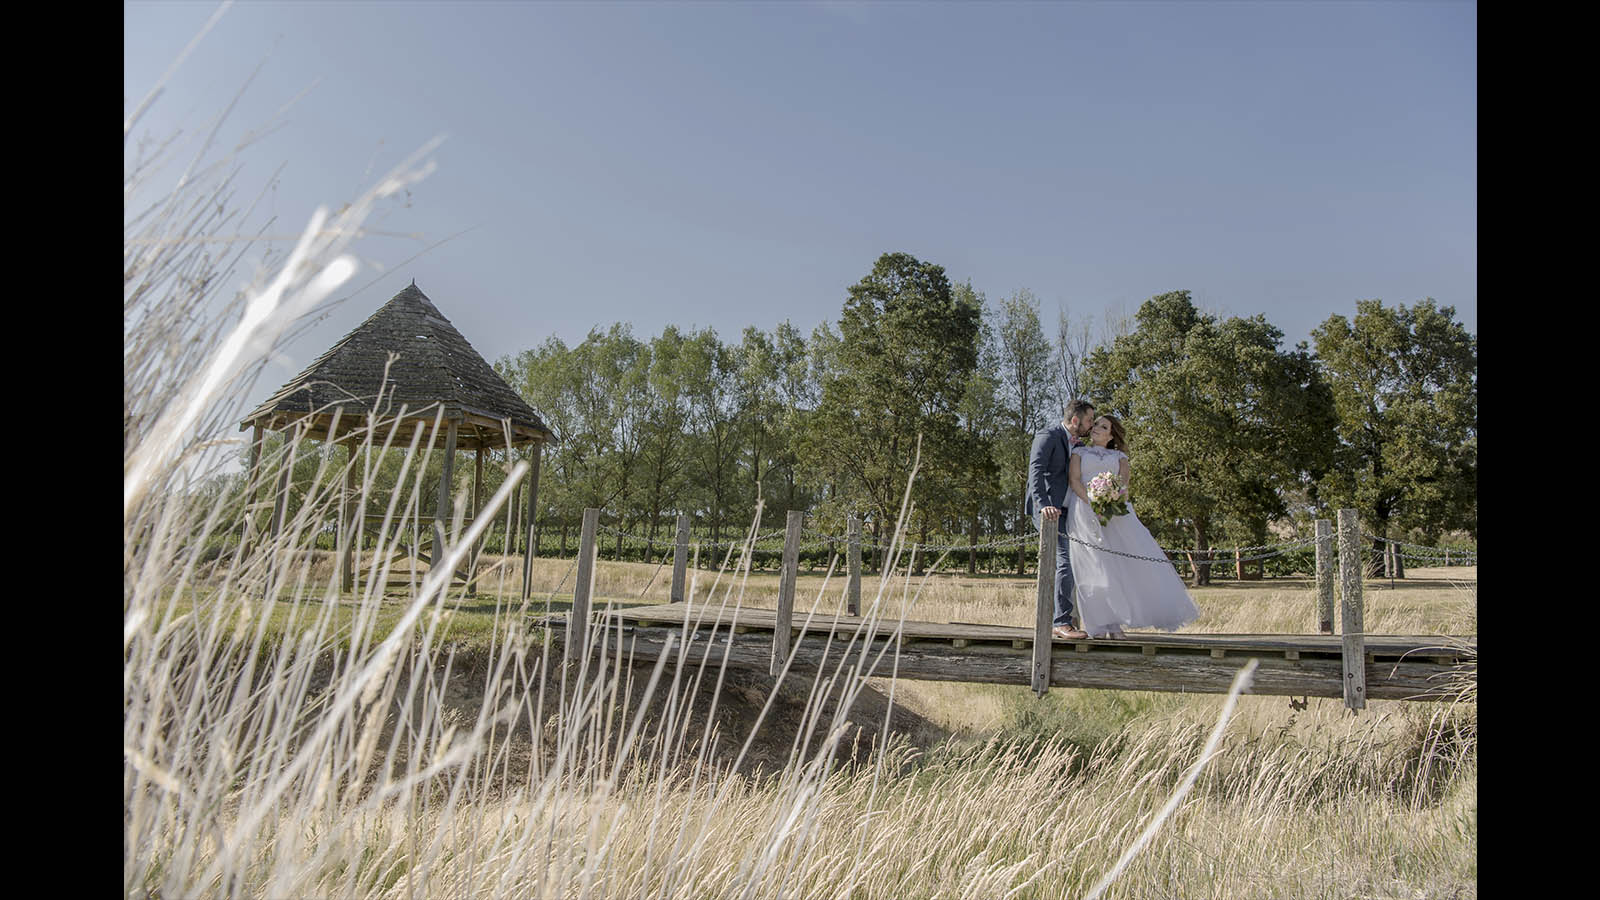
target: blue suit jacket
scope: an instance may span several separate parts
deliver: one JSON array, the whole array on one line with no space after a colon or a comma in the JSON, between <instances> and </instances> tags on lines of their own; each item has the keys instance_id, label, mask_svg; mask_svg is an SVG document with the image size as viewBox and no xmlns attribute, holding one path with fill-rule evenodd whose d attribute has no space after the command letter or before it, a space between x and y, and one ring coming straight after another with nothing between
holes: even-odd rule
<instances>
[{"instance_id":1,"label":"blue suit jacket","mask_svg":"<svg viewBox=\"0 0 1600 900\"><path fill-rule=\"evenodd\" d=\"M1028 484L1026 492L1025 513L1033 517L1043 506L1055 506L1064 510L1070 491L1068 469L1072 444L1070 435L1064 425L1058 424L1035 435L1030 456Z\"/></svg>"}]
</instances>

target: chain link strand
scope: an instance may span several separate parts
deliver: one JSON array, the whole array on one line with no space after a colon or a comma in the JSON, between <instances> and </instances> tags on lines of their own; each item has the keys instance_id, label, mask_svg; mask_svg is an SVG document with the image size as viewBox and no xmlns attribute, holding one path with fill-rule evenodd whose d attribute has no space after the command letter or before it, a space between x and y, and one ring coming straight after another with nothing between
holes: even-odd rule
<instances>
[{"instance_id":1,"label":"chain link strand","mask_svg":"<svg viewBox=\"0 0 1600 900\"><path fill-rule=\"evenodd\" d=\"M1257 561L1284 555L1314 545L1315 537L1272 544L1210 549L1203 551L1193 548L1161 548L1163 553L1179 556L1204 553L1212 557L1206 561L1216 563ZM1020 536L975 545L959 544L918 544L919 552L935 553L944 551L961 552L1017 547L1034 543L1031 536ZM1428 552L1424 553L1398 553L1406 562L1446 563L1445 548L1424 546L1390 539L1379 539L1382 543ZM800 545L799 550L808 551L839 544L848 544L849 537L802 529L802 534L814 538L812 542ZM1069 540L1089 549L1143 561L1176 564L1171 557L1155 558L1128 553L1097 545L1069 535ZM675 547L675 540L652 539L599 524L599 530L607 534L656 547ZM752 548L774 553L781 550L784 531L780 529L757 535ZM1451 549L1448 563L1453 564L1477 564L1477 552ZM745 541L700 541L700 546L708 548L742 547ZM861 542L861 549L886 551L888 546L877 543Z\"/></svg>"}]
</instances>

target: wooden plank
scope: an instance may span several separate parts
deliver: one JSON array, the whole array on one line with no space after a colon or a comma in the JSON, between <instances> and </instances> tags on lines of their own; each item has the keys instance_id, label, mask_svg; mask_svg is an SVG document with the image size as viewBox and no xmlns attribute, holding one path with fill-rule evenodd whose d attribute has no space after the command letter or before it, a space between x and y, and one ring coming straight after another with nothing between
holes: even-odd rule
<instances>
[{"instance_id":1,"label":"wooden plank","mask_svg":"<svg viewBox=\"0 0 1600 900\"><path fill-rule=\"evenodd\" d=\"M1342 653L1342 637L1333 635L1162 633L1127 632L1124 640L1091 639L1075 642L1086 647L1121 648L1149 645L1166 649L1208 651L1212 648L1277 655L1290 651L1337 656ZM906 621L901 629L906 638L948 641L959 638L978 643L1002 644L1024 649L1034 646L1035 629L1012 626ZM1365 648L1379 657L1397 657L1420 650L1468 655L1476 652L1475 636L1410 635L1367 635ZM683 608L660 604L616 610L611 614L630 620L642 618L682 624ZM746 607L739 610L740 623L746 627L770 630L776 623L776 610ZM807 633L828 633L836 617L813 619ZM853 631L865 618L839 615L838 628ZM709 615L705 622L707 628L713 623Z\"/></svg>"},{"instance_id":2,"label":"wooden plank","mask_svg":"<svg viewBox=\"0 0 1600 900\"><path fill-rule=\"evenodd\" d=\"M1064 651L1054 655L1051 682L1052 687L1225 694L1243 661L1236 659L1216 660L1207 655L1160 655L1150 658L1138 653L1097 653L1082 655ZM894 670L900 679L1021 685L1031 678L1032 660L1023 655L980 654L932 643L889 648L871 676L886 677ZM1342 660L1290 660L1261 658L1250 691L1252 695L1342 697ZM1438 679L1451 668L1418 661L1407 665L1378 664L1367 671L1368 694L1375 699L1433 701L1448 699L1437 689ZM726 652L730 667L766 669L773 650L766 635L739 636L729 641L708 639L703 632L671 650L684 653L686 665L719 664ZM795 644L791 673L813 674L821 667L830 673L840 662L843 644L812 637ZM664 647L669 629L635 630L624 649L610 648L609 657L630 660L634 665L652 664ZM864 651L870 664L888 644L884 639L863 646L859 641L847 659L854 661Z\"/></svg>"},{"instance_id":3,"label":"wooden plank","mask_svg":"<svg viewBox=\"0 0 1600 900\"><path fill-rule=\"evenodd\" d=\"M1340 509L1338 513L1340 578L1341 584L1341 611L1342 655L1344 682L1343 696L1346 706L1353 710L1364 709L1367 694L1362 597L1362 574L1359 520L1355 509Z\"/></svg>"},{"instance_id":4,"label":"wooden plank","mask_svg":"<svg viewBox=\"0 0 1600 900\"><path fill-rule=\"evenodd\" d=\"M680 603L684 601L687 582L686 576L688 547L690 531L690 518L685 514L679 514L676 518L673 571L670 594L671 603Z\"/></svg>"},{"instance_id":5,"label":"wooden plank","mask_svg":"<svg viewBox=\"0 0 1600 900\"><path fill-rule=\"evenodd\" d=\"M1318 598L1317 617L1319 632L1326 634L1332 634L1334 630L1334 605L1335 587L1333 567L1333 544L1332 521L1318 518L1315 523L1315 572Z\"/></svg>"},{"instance_id":6,"label":"wooden plank","mask_svg":"<svg viewBox=\"0 0 1600 900\"><path fill-rule=\"evenodd\" d=\"M595 576L596 547L596 536L600 510L586 507L583 514L573 603L568 621L568 645L583 648L588 646L590 606ZM569 662L575 659L575 655L563 657Z\"/></svg>"},{"instance_id":7,"label":"wooden plank","mask_svg":"<svg viewBox=\"0 0 1600 900\"><path fill-rule=\"evenodd\" d=\"M1038 575L1036 587L1036 610L1032 664L1030 679L1032 687L1037 696L1041 697L1047 692L1050 685L1052 665L1052 627L1055 603L1055 593L1058 520L1041 517L1038 557Z\"/></svg>"},{"instance_id":8,"label":"wooden plank","mask_svg":"<svg viewBox=\"0 0 1600 900\"><path fill-rule=\"evenodd\" d=\"M776 676L780 673L789 654L790 649L795 587L798 571L798 552L804 515L801 511L790 510L787 514L778 603L774 624L775 636L769 668L771 675Z\"/></svg>"}]
</instances>

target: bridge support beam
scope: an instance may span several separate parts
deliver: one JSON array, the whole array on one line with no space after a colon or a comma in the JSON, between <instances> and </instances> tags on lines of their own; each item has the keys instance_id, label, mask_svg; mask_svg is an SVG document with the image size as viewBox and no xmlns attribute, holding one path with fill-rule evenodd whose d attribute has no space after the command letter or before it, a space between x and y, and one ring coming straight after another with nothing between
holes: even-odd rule
<instances>
[{"instance_id":1,"label":"bridge support beam","mask_svg":"<svg viewBox=\"0 0 1600 900\"><path fill-rule=\"evenodd\" d=\"M861 525L859 517L852 515L847 519L847 569L848 573L847 588L847 613L853 616L860 615L861 575L862 571L861 550Z\"/></svg>"},{"instance_id":2,"label":"bridge support beam","mask_svg":"<svg viewBox=\"0 0 1600 900\"><path fill-rule=\"evenodd\" d=\"M582 521L573 604L567 621L568 629L564 660L568 662L586 659L589 651L588 642L591 614L591 603L595 574L597 547L596 537L600 510L595 508L585 508Z\"/></svg>"},{"instance_id":3,"label":"bridge support beam","mask_svg":"<svg viewBox=\"0 0 1600 900\"><path fill-rule=\"evenodd\" d=\"M1042 697L1048 690L1051 682L1052 630L1055 603L1056 565L1059 521L1041 517L1035 630L1031 679L1032 687L1037 696Z\"/></svg>"},{"instance_id":4,"label":"bridge support beam","mask_svg":"<svg viewBox=\"0 0 1600 900\"><path fill-rule=\"evenodd\" d=\"M676 518L673 571L670 595L670 602L675 603L683 602L685 598L686 584L687 555L690 531L690 518L684 514L679 514Z\"/></svg>"},{"instance_id":5,"label":"bridge support beam","mask_svg":"<svg viewBox=\"0 0 1600 900\"><path fill-rule=\"evenodd\" d=\"M1365 637L1363 621L1361 543L1359 520L1355 509L1339 509L1338 514L1339 542L1339 564L1341 579L1341 623L1344 682L1343 698L1346 706L1354 711L1365 708L1366 692Z\"/></svg>"},{"instance_id":6,"label":"bridge support beam","mask_svg":"<svg viewBox=\"0 0 1600 900\"><path fill-rule=\"evenodd\" d=\"M1333 569L1334 563L1334 550L1332 521L1318 518L1315 523L1315 570L1318 600L1317 615L1319 634L1334 634L1334 605L1335 590Z\"/></svg>"},{"instance_id":7,"label":"bridge support beam","mask_svg":"<svg viewBox=\"0 0 1600 900\"><path fill-rule=\"evenodd\" d=\"M775 677L781 672L790 655L793 614L798 562L798 553L804 513L792 510L787 512L783 560L777 609L777 617L770 663L770 674Z\"/></svg>"}]
</instances>

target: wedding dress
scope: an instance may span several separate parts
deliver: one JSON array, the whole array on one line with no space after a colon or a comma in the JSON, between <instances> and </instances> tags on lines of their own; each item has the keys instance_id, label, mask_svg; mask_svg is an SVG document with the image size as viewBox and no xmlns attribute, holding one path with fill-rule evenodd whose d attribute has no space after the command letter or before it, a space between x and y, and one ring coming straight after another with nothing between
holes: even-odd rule
<instances>
[{"instance_id":1,"label":"wedding dress","mask_svg":"<svg viewBox=\"0 0 1600 900\"><path fill-rule=\"evenodd\" d=\"M1114 517L1102 528L1091 505L1080 497L1073 496L1068 519L1071 564L1076 584L1075 597L1083 628L1092 635L1114 633L1125 627L1173 630L1197 618L1199 612L1170 562L1146 527L1139 520L1129 502L1129 514ZM1127 458L1121 451L1098 447L1078 446L1071 453L1078 458L1084 487L1101 472L1118 473L1120 461Z\"/></svg>"}]
</instances>

